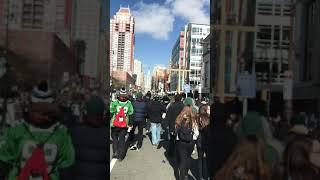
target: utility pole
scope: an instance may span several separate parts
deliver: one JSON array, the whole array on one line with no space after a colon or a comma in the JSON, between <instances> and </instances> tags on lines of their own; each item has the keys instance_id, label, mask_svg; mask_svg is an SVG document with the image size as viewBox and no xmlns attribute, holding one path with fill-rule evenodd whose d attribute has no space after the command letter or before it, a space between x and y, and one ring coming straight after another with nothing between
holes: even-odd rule
<instances>
[{"instance_id":1,"label":"utility pole","mask_svg":"<svg viewBox=\"0 0 320 180\"><path fill-rule=\"evenodd\" d=\"M225 94L225 68L226 64L225 61L226 55L225 57L226 37L226 33L227 31L231 32L235 39L232 43L232 44L237 46L238 44L238 39L237 37L239 32L257 32L257 28L254 26L246 26L238 25L238 19L235 20L236 24L235 25L231 25L227 24L227 22L226 18L228 14L226 12L226 6L227 8L226 0L222 0L221 5L220 24L213 24L212 29L213 27L213 31L219 31L219 37L220 35L219 41L220 53L219 51L220 57L219 56L218 74L218 87L217 94L220 98L220 102L224 102ZM232 55L232 67L231 84L235 84L236 74L236 72L235 72L237 68L235 62L236 64L237 54L239 52L233 52ZM239 13L239 9L241 5L236 0L236 12L234 13ZM234 51L238 48L233 46L232 51Z\"/></svg>"},{"instance_id":2,"label":"utility pole","mask_svg":"<svg viewBox=\"0 0 320 180\"><path fill-rule=\"evenodd\" d=\"M294 52L294 43L293 39L294 33L294 22L295 8L296 4L295 4L294 0L291 0L291 5L290 24L290 43L288 57L288 72L287 76L285 80L287 81L292 85L289 90L290 91L292 92L293 85L293 83L294 82L290 83L290 81L293 81L293 73L292 74L293 69L294 55L293 50ZM289 93L289 97L288 98L285 102L285 110L286 118L289 122L290 121L292 114L292 93Z\"/></svg>"}]
</instances>

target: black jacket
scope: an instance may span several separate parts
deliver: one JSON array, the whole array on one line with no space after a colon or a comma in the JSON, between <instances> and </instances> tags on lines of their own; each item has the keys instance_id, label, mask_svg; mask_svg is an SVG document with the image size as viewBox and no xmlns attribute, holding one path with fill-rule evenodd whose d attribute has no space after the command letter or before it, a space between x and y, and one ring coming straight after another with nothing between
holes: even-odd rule
<instances>
[{"instance_id":1,"label":"black jacket","mask_svg":"<svg viewBox=\"0 0 320 180\"><path fill-rule=\"evenodd\" d=\"M151 123L161 123L163 119L162 118L162 113L165 113L166 111L166 110L165 106L160 103L162 102L152 100L148 102L147 107L147 112L149 119Z\"/></svg>"},{"instance_id":2,"label":"black jacket","mask_svg":"<svg viewBox=\"0 0 320 180\"><path fill-rule=\"evenodd\" d=\"M147 106L146 102L145 102L142 100L136 100L133 104L134 112L134 116L133 120L137 122L144 121L145 121L147 114Z\"/></svg>"},{"instance_id":3,"label":"black jacket","mask_svg":"<svg viewBox=\"0 0 320 180\"><path fill-rule=\"evenodd\" d=\"M101 127L99 128L95 128L87 126L78 126L71 129L71 135L73 143L75 148L76 158L72 174L72 179L77 180L82 180L103 179L107 179L108 175L105 165L109 163L108 157L109 159L109 154L107 151L109 148L108 144L106 141L108 138L108 131L106 126Z\"/></svg>"},{"instance_id":4,"label":"black jacket","mask_svg":"<svg viewBox=\"0 0 320 180\"><path fill-rule=\"evenodd\" d=\"M210 119L210 136L208 156L210 164L208 166L211 170L211 177L213 177L222 166L231 154L234 149L234 148L237 143L237 137L233 131L231 127L227 127L226 122L228 115L226 108L226 105L218 103L216 103L213 114Z\"/></svg>"},{"instance_id":5,"label":"black jacket","mask_svg":"<svg viewBox=\"0 0 320 180\"><path fill-rule=\"evenodd\" d=\"M170 132L174 132L175 130L175 123L176 119L182 110L183 110L184 106L183 102L179 101L181 102L175 102L171 105L170 106L166 114L166 118L168 122L169 126L169 130Z\"/></svg>"}]
</instances>

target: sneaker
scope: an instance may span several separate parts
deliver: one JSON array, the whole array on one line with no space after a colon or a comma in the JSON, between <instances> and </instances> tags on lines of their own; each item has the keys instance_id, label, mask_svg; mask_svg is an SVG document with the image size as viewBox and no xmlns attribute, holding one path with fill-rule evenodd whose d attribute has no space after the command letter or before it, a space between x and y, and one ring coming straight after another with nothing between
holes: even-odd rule
<instances>
[{"instance_id":1,"label":"sneaker","mask_svg":"<svg viewBox=\"0 0 320 180\"><path fill-rule=\"evenodd\" d=\"M130 150L137 150L137 145L134 145L130 147Z\"/></svg>"},{"instance_id":2,"label":"sneaker","mask_svg":"<svg viewBox=\"0 0 320 180\"><path fill-rule=\"evenodd\" d=\"M114 159L118 159L118 155L117 154L113 154L112 157Z\"/></svg>"}]
</instances>

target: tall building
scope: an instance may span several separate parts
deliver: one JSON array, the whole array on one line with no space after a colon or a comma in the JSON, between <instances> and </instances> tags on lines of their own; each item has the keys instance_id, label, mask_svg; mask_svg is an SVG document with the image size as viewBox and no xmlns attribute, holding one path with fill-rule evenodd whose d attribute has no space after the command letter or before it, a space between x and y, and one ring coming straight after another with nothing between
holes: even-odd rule
<instances>
[{"instance_id":1,"label":"tall building","mask_svg":"<svg viewBox=\"0 0 320 180\"><path fill-rule=\"evenodd\" d=\"M85 57L81 67L81 74L86 77L90 80L91 83L93 79L101 78L100 77L102 73L101 65L106 61L106 57L107 53L105 53L106 47L106 42L105 44L106 36L105 27L106 22L103 20L106 19L105 10L106 12L104 1L78 0L79 1L74 1L73 6L74 11L73 16L73 20L72 24L73 28L72 36L74 41L80 40L85 42Z\"/></svg>"},{"instance_id":2,"label":"tall building","mask_svg":"<svg viewBox=\"0 0 320 180\"><path fill-rule=\"evenodd\" d=\"M110 22L110 63L111 63L110 67L112 71L123 71L128 72L131 76L133 72L134 58L134 18L131 14L129 8L120 7L119 11L113 17Z\"/></svg>"},{"instance_id":3,"label":"tall building","mask_svg":"<svg viewBox=\"0 0 320 180\"><path fill-rule=\"evenodd\" d=\"M207 37L207 36L210 32L210 27L209 25L188 23L185 28L185 40L184 44L185 54L184 65L187 66L190 71L190 72L186 73L188 74L186 78L188 81L190 85L193 90L198 90L201 83L201 73L203 53L203 47L201 44L202 40Z\"/></svg>"},{"instance_id":4,"label":"tall building","mask_svg":"<svg viewBox=\"0 0 320 180\"><path fill-rule=\"evenodd\" d=\"M184 69L186 68L185 64L185 41L184 36L185 38L185 32L183 28L183 31L181 31L174 46L172 50L170 68L173 69L170 74L170 91L181 91L184 81L184 72L179 70ZM174 70L178 70L178 71L174 71Z\"/></svg>"},{"instance_id":5,"label":"tall building","mask_svg":"<svg viewBox=\"0 0 320 180\"><path fill-rule=\"evenodd\" d=\"M320 66L320 53L320 36L318 32L320 31L319 21L320 17L320 0L311 0L309 1L300 1L295 4L294 11L295 12L294 17L295 21L294 26L294 34L293 47L294 51L293 58L294 60L292 64L293 68L294 89L293 90L293 104L294 110L307 112L309 113L320 112L320 74L318 69Z\"/></svg>"},{"instance_id":6,"label":"tall building","mask_svg":"<svg viewBox=\"0 0 320 180\"><path fill-rule=\"evenodd\" d=\"M145 92L151 91L152 87L152 76L150 70L148 70L148 71L144 78L144 88Z\"/></svg>"},{"instance_id":7,"label":"tall building","mask_svg":"<svg viewBox=\"0 0 320 180\"><path fill-rule=\"evenodd\" d=\"M32 30L41 31L52 32L56 33L61 40L68 46L71 47L71 37L72 17L73 9L72 0L57 0L53 1L35 0L27 0L23 1L19 0L0 0L0 29L4 29L8 26L9 30Z\"/></svg>"},{"instance_id":8,"label":"tall building","mask_svg":"<svg viewBox=\"0 0 320 180\"><path fill-rule=\"evenodd\" d=\"M133 74L137 75L136 76L136 84L134 84L140 88L142 87L143 77L143 67L142 62L136 59L134 61L134 70Z\"/></svg>"}]
</instances>

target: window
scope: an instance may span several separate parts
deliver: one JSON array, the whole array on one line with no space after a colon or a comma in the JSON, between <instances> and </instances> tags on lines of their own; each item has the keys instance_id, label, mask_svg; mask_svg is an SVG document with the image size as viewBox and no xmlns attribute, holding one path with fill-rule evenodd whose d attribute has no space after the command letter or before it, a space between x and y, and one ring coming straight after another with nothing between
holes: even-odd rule
<instances>
[{"instance_id":1,"label":"window","mask_svg":"<svg viewBox=\"0 0 320 180\"><path fill-rule=\"evenodd\" d=\"M263 15L272 15L272 3L259 3L258 6L258 14Z\"/></svg>"},{"instance_id":2,"label":"window","mask_svg":"<svg viewBox=\"0 0 320 180\"><path fill-rule=\"evenodd\" d=\"M274 29L274 40L280 40L280 26L275 26Z\"/></svg>"},{"instance_id":3,"label":"window","mask_svg":"<svg viewBox=\"0 0 320 180\"><path fill-rule=\"evenodd\" d=\"M283 31L281 32L283 32L282 36L282 40L287 41L289 41L290 37L290 27L288 26L283 26Z\"/></svg>"},{"instance_id":4,"label":"window","mask_svg":"<svg viewBox=\"0 0 320 180\"><path fill-rule=\"evenodd\" d=\"M257 33L257 37L258 39L271 40L271 26L265 25L267 26L261 25L259 27L259 32Z\"/></svg>"},{"instance_id":5,"label":"window","mask_svg":"<svg viewBox=\"0 0 320 180\"><path fill-rule=\"evenodd\" d=\"M281 4L275 4L274 7L274 15L279 16L281 16Z\"/></svg>"}]
</instances>

